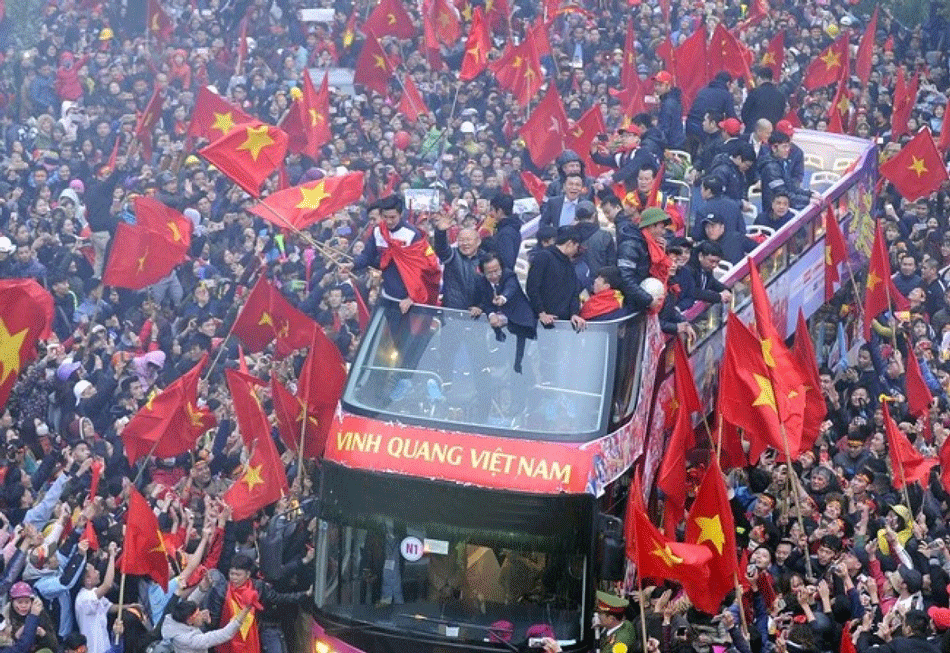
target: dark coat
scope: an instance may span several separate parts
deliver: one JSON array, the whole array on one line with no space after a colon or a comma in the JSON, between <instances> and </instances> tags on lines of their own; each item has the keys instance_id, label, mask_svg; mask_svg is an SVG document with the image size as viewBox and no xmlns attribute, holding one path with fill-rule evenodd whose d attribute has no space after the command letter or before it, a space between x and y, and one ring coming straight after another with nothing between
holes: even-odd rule
<instances>
[{"instance_id":1,"label":"dark coat","mask_svg":"<svg viewBox=\"0 0 950 653\"><path fill-rule=\"evenodd\" d=\"M443 294L442 305L448 308L460 309L465 310L474 306L478 306L480 298L479 291L479 258L477 250L474 256L465 256L455 247L448 244L447 232L436 229L434 239L435 251L439 259L443 264L442 290Z\"/></svg>"},{"instance_id":2,"label":"dark coat","mask_svg":"<svg viewBox=\"0 0 950 653\"><path fill-rule=\"evenodd\" d=\"M708 85L699 90L687 115L685 129L686 133L702 138L704 135L702 129L702 122L706 112L723 113L726 118L736 118L733 97L726 84L714 78Z\"/></svg>"},{"instance_id":3,"label":"dark coat","mask_svg":"<svg viewBox=\"0 0 950 653\"><path fill-rule=\"evenodd\" d=\"M712 304L720 303L721 299L720 293L727 288L717 280L713 274L705 272L701 267L695 255L682 270L683 274L677 273L675 280L680 284L680 296L677 306L682 310L689 309L697 300Z\"/></svg>"},{"instance_id":4,"label":"dark coat","mask_svg":"<svg viewBox=\"0 0 950 653\"><path fill-rule=\"evenodd\" d=\"M566 320L579 313L580 307L580 285L577 279L572 261L554 245L537 252L529 269L527 280L527 295L534 313L538 315L543 312L555 315L557 319Z\"/></svg>"},{"instance_id":5,"label":"dark coat","mask_svg":"<svg viewBox=\"0 0 950 653\"><path fill-rule=\"evenodd\" d=\"M588 266L593 277L604 267L616 265L617 259L617 252L613 237L606 231L592 221L578 222L577 227L581 234L583 251L582 255Z\"/></svg>"},{"instance_id":6,"label":"dark coat","mask_svg":"<svg viewBox=\"0 0 950 653\"><path fill-rule=\"evenodd\" d=\"M381 268L381 255L386 246L382 238L379 227L374 227L367 240L364 251L354 260L353 269L355 271L371 266L381 270L382 276L382 286L384 293L393 299L400 300L408 297L408 292L395 263L391 263L384 268ZM422 234L417 228L401 221L395 229L390 231L390 237L396 240L406 241L410 244L422 239Z\"/></svg>"},{"instance_id":7,"label":"dark coat","mask_svg":"<svg viewBox=\"0 0 950 653\"><path fill-rule=\"evenodd\" d=\"M645 310L653 301L652 296L640 287L640 283L650 275L651 260L649 254L649 248L641 230L637 229L630 232L629 237L625 238L618 248L618 265L620 269L622 282L621 290L624 296L626 305L632 310L637 311Z\"/></svg>"},{"instance_id":8,"label":"dark coat","mask_svg":"<svg viewBox=\"0 0 950 653\"><path fill-rule=\"evenodd\" d=\"M694 241L698 242L706 239L704 228L702 223L704 219L710 215L722 217L727 233L733 233L746 234L745 220L742 215L739 203L730 197L722 195L698 202L695 210L691 235Z\"/></svg>"},{"instance_id":9,"label":"dark coat","mask_svg":"<svg viewBox=\"0 0 950 653\"><path fill-rule=\"evenodd\" d=\"M552 226L556 228L560 228L560 217L564 204L565 196L562 194L548 199L541 208L539 223L538 224L539 228L545 226ZM578 201L583 198L579 197Z\"/></svg>"},{"instance_id":10,"label":"dark coat","mask_svg":"<svg viewBox=\"0 0 950 653\"><path fill-rule=\"evenodd\" d=\"M479 285L481 298L481 307L484 313L501 313L508 318L509 324L534 330L537 323L537 317L514 272L509 270L504 270L497 286L493 286L485 277L481 277ZM506 297L506 303L500 307L493 305L492 300L496 295Z\"/></svg>"},{"instance_id":11,"label":"dark coat","mask_svg":"<svg viewBox=\"0 0 950 653\"><path fill-rule=\"evenodd\" d=\"M757 247L758 243L743 234L727 231L716 241L722 250L722 259L734 265L740 261Z\"/></svg>"},{"instance_id":12,"label":"dark coat","mask_svg":"<svg viewBox=\"0 0 950 653\"><path fill-rule=\"evenodd\" d=\"M810 200L811 194L809 190L803 188L795 182L791 175L791 165L789 159L780 159L770 153L759 159L759 174L761 182L763 209L770 207L773 198L777 191L784 190L789 196L790 204L793 209L801 209L807 206Z\"/></svg>"},{"instance_id":13,"label":"dark coat","mask_svg":"<svg viewBox=\"0 0 950 653\"><path fill-rule=\"evenodd\" d=\"M657 125L664 138L666 149L682 150L685 144L685 136L683 124L683 116L682 95L680 89L675 87L660 97L660 104Z\"/></svg>"},{"instance_id":14,"label":"dark coat","mask_svg":"<svg viewBox=\"0 0 950 653\"><path fill-rule=\"evenodd\" d=\"M741 109L741 119L745 126L746 133L752 133L756 121L762 118L768 119L774 126L785 116L787 109L787 100L784 94L771 82L764 82L750 91Z\"/></svg>"},{"instance_id":15,"label":"dark coat","mask_svg":"<svg viewBox=\"0 0 950 653\"><path fill-rule=\"evenodd\" d=\"M724 195L738 202L745 200L748 194L748 183L745 175L730 157L725 153L720 153L714 160L709 174L717 177L724 182Z\"/></svg>"},{"instance_id":16,"label":"dark coat","mask_svg":"<svg viewBox=\"0 0 950 653\"><path fill-rule=\"evenodd\" d=\"M521 224L519 220L512 216L507 216L501 220L498 224L493 238L495 251L498 255L504 268L509 270L513 270L521 245Z\"/></svg>"}]
</instances>

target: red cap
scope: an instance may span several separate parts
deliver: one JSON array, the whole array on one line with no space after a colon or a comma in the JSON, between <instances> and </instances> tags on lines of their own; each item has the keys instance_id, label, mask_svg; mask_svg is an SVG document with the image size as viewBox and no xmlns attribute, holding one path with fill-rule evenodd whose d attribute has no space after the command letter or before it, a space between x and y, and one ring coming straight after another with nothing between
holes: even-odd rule
<instances>
[{"instance_id":1,"label":"red cap","mask_svg":"<svg viewBox=\"0 0 950 653\"><path fill-rule=\"evenodd\" d=\"M776 125L776 129L781 132L785 134L791 138L794 134L795 128L789 120L784 119L779 121Z\"/></svg>"},{"instance_id":2,"label":"red cap","mask_svg":"<svg viewBox=\"0 0 950 653\"><path fill-rule=\"evenodd\" d=\"M928 609L928 614L933 621L936 628L940 630L945 630L950 629L950 608L944 608L933 606Z\"/></svg>"},{"instance_id":3,"label":"red cap","mask_svg":"<svg viewBox=\"0 0 950 653\"><path fill-rule=\"evenodd\" d=\"M730 136L734 137L739 135L742 130L742 124L737 118L727 118L727 119L719 123L719 127Z\"/></svg>"},{"instance_id":4,"label":"red cap","mask_svg":"<svg viewBox=\"0 0 950 653\"><path fill-rule=\"evenodd\" d=\"M664 70L659 72L653 77L653 81L662 83L673 84L673 79L672 74Z\"/></svg>"},{"instance_id":5,"label":"red cap","mask_svg":"<svg viewBox=\"0 0 950 653\"><path fill-rule=\"evenodd\" d=\"M638 135L642 135L643 131L641 127L634 123L630 123L622 126L617 129L617 134L632 133Z\"/></svg>"}]
</instances>

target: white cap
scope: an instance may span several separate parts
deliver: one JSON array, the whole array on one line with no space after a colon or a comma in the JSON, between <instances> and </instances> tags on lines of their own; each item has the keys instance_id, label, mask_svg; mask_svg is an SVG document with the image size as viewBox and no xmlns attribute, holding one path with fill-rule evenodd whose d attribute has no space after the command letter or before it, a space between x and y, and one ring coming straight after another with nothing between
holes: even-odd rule
<instances>
[{"instance_id":1,"label":"white cap","mask_svg":"<svg viewBox=\"0 0 950 653\"><path fill-rule=\"evenodd\" d=\"M88 388L92 387L92 383L84 379L77 382L74 386L73 391L77 404L81 401L82 395Z\"/></svg>"},{"instance_id":2,"label":"white cap","mask_svg":"<svg viewBox=\"0 0 950 653\"><path fill-rule=\"evenodd\" d=\"M470 121L464 121L460 127L460 133L468 133L475 134L475 128L474 124Z\"/></svg>"},{"instance_id":3,"label":"white cap","mask_svg":"<svg viewBox=\"0 0 950 653\"><path fill-rule=\"evenodd\" d=\"M9 237L3 236L0 239L0 253L12 253L15 249L15 247Z\"/></svg>"}]
</instances>

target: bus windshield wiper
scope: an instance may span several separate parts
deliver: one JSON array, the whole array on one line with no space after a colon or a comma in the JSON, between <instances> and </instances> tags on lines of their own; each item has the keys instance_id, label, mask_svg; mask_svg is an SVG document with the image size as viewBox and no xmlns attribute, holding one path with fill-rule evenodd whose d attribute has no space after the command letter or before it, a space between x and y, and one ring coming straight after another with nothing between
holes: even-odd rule
<instances>
[{"instance_id":1,"label":"bus windshield wiper","mask_svg":"<svg viewBox=\"0 0 950 653\"><path fill-rule=\"evenodd\" d=\"M419 614L397 614L393 617L433 623L450 627L462 627L477 630L491 634L497 642L505 645L511 650L517 653L519 649L514 645L509 642L504 640L501 635L507 631L497 627L458 621L435 618Z\"/></svg>"}]
</instances>

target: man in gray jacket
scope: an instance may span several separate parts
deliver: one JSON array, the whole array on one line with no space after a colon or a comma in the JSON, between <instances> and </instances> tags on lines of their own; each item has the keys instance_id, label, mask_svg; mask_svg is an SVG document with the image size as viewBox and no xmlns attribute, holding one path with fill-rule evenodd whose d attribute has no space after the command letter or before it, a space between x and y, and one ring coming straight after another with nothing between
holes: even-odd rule
<instances>
[{"instance_id":1,"label":"man in gray jacket","mask_svg":"<svg viewBox=\"0 0 950 653\"><path fill-rule=\"evenodd\" d=\"M211 622L208 609L199 610L197 604L191 601L179 601L162 624L161 632L162 638L170 642L175 653L206 653L210 648L224 643L233 638L252 609L252 605L247 605L222 628L206 632L201 629Z\"/></svg>"}]
</instances>

